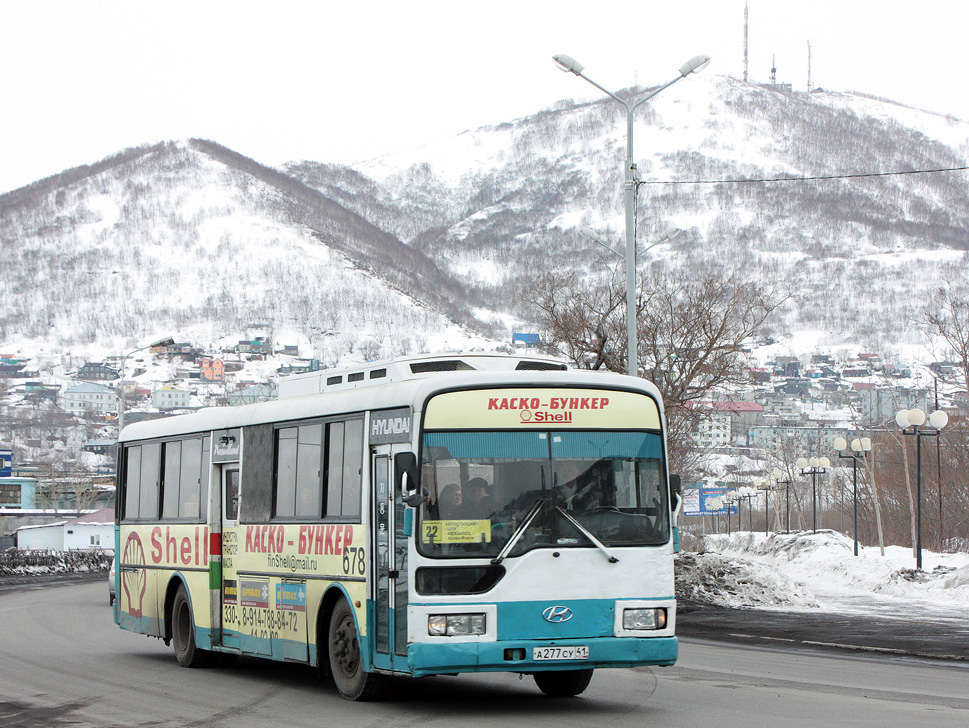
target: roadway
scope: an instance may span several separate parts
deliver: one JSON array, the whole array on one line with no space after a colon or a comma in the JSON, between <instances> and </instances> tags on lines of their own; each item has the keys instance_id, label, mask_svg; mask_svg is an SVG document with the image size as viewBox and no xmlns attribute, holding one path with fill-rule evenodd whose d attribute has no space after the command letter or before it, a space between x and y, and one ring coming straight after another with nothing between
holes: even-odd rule
<instances>
[{"instance_id":1,"label":"roadway","mask_svg":"<svg viewBox=\"0 0 969 728\"><path fill-rule=\"evenodd\" d=\"M10 728L173 726L230 727L339 726L410 726L452 728L457 724L496 727L549 726L560 728L724 725L763 726L969 726L969 665L961 661L936 661L897 655L844 653L789 646L727 644L691 637L682 638L679 664L674 668L599 671L582 697L560 700L543 697L531 679L508 674L393 680L383 701L366 704L343 701L329 682L319 682L314 669L246 659L229 668L184 669L177 666L171 649L157 640L121 631L113 625L104 580L0 591L0 725Z\"/></svg>"}]
</instances>

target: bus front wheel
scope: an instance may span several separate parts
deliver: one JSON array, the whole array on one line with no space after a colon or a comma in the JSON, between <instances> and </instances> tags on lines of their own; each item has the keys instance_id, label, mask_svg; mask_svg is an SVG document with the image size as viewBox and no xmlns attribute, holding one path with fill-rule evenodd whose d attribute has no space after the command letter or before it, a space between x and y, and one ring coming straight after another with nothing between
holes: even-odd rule
<instances>
[{"instance_id":1,"label":"bus front wheel","mask_svg":"<svg viewBox=\"0 0 969 728\"><path fill-rule=\"evenodd\" d=\"M578 695L584 691L590 683L593 673L593 669L584 669L582 670L558 671L537 672L533 676L537 685L542 692L551 697L572 697Z\"/></svg>"},{"instance_id":2,"label":"bus front wheel","mask_svg":"<svg viewBox=\"0 0 969 728\"><path fill-rule=\"evenodd\" d=\"M360 645L351 608L345 601L341 600L335 607L331 616L328 633L328 649L330 668L336 686L342 697L348 700L366 700L375 697L379 676L365 671L363 666Z\"/></svg>"},{"instance_id":3,"label":"bus front wheel","mask_svg":"<svg viewBox=\"0 0 969 728\"><path fill-rule=\"evenodd\" d=\"M173 602L171 616L171 623L172 641L177 661L181 666L190 668L201 667L207 662L208 652L197 647L195 639L194 622L190 603L184 585L178 588Z\"/></svg>"}]
</instances>

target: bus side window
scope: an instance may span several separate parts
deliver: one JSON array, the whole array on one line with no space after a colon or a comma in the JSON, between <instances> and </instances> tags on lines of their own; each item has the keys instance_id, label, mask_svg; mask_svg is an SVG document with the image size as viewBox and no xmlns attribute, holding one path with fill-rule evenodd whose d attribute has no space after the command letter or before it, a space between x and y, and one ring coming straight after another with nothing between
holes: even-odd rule
<instances>
[{"instance_id":1,"label":"bus side window","mask_svg":"<svg viewBox=\"0 0 969 728\"><path fill-rule=\"evenodd\" d=\"M125 448L124 465L124 493L122 519L128 521L138 519L140 510L140 490L141 456L142 450L141 446L129 446Z\"/></svg>"},{"instance_id":2,"label":"bus side window","mask_svg":"<svg viewBox=\"0 0 969 728\"><path fill-rule=\"evenodd\" d=\"M159 518L160 512L161 443L150 443L142 446L141 469L139 487L139 513L137 517L140 520L155 520Z\"/></svg>"},{"instance_id":3,"label":"bus side window","mask_svg":"<svg viewBox=\"0 0 969 728\"><path fill-rule=\"evenodd\" d=\"M275 435L273 424L247 426L243 429L242 464L240 475L240 520L249 523L257 523L270 521L273 492L274 439Z\"/></svg>"}]
</instances>

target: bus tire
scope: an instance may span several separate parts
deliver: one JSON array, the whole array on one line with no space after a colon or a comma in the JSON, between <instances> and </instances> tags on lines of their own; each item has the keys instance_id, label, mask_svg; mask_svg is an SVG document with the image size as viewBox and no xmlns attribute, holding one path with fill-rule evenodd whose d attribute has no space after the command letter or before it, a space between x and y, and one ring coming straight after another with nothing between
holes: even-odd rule
<instances>
[{"instance_id":1,"label":"bus tire","mask_svg":"<svg viewBox=\"0 0 969 728\"><path fill-rule=\"evenodd\" d=\"M341 599L335 606L331 616L328 633L328 650L330 669L335 684L341 696L348 700L367 700L376 697L379 676L364 670L359 640L355 625L353 611L345 600Z\"/></svg>"},{"instance_id":2,"label":"bus tire","mask_svg":"<svg viewBox=\"0 0 969 728\"><path fill-rule=\"evenodd\" d=\"M551 671L534 673L533 677L540 690L546 695L552 697L573 697L583 692L589 686L593 673L593 669Z\"/></svg>"},{"instance_id":3,"label":"bus tire","mask_svg":"<svg viewBox=\"0 0 969 728\"><path fill-rule=\"evenodd\" d=\"M198 648L195 641L194 622L190 603L184 585L180 585L173 601L171 616L171 627L172 641L176 658L180 666L191 668L201 667L207 662L208 652Z\"/></svg>"}]
</instances>

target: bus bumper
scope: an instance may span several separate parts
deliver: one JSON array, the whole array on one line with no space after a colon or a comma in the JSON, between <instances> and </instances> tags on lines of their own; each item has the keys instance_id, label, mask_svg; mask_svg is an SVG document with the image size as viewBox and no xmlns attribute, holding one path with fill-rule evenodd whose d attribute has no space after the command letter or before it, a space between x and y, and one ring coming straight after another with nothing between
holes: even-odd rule
<instances>
[{"instance_id":1,"label":"bus bumper","mask_svg":"<svg viewBox=\"0 0 969 728\"><path fill-rule=\"evenodd\" d=\"M675 664L678 652L678 644L676 636L651 638L608 638L557 640L514 640L494 642L453 644L411 643L408 647L408 660L411 674L415 677L472 672L514 672L529 673L554 670L633 667L638 666L669 666ZM589 646L589 658L581 660L533 660L533 648L550 647Z\"/></svg>"}]
</instances>

